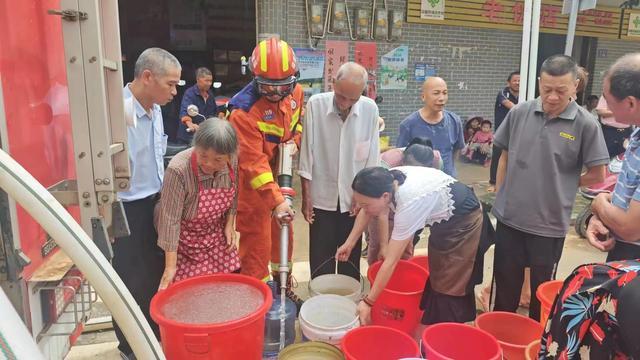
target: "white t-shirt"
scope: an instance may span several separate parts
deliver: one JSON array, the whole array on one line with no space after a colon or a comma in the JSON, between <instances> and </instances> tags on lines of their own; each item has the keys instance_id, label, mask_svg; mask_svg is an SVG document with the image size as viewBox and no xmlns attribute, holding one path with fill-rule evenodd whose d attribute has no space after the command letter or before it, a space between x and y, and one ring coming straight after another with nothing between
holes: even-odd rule
<instances>
[{"instance_id":1,"label":"white t-shirt","mask_svg":"<svg viewBox=\"0 0 640 360\"><path fill-rule=\"evenodd\" d=\"M416 231L430 225L450 219L453 214L454 204L449 186L457 180L439 170L425 167L404 166L395 168L392 170L400 170L407 176L403 184L399 186L395 194L395 206L394 227L392 232L391 239L401 241L412 237Z\"/></svg>"},{"instance_id":2,"label":"white t-shirt","mask_svg":"<svg viewBox=\"0 0 640 360\"><path fill-rule=\"evenodd\" d=\"M356 174L364 168L379 165L379 151L378 108L374 101L363 96L353 105L346 120L342 121L334 103L334 92L315 94L308 100L305 113L300 152L299 169L298 173L301 177L311 181L310 189L313 207L328 211L336 211L339 202L341 212L345 213L350 210L353 193L351 185Z\"/></svg>"}]
</instances>

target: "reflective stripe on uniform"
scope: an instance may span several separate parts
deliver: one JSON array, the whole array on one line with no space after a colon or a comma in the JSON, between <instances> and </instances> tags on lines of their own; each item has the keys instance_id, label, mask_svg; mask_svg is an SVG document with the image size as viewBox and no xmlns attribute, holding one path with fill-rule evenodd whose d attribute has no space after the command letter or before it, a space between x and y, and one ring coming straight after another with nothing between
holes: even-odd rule
<instances>
[{"instance_id":1,"label":"reflective stripe on uniform","mask_svg":"<svg viewBox=\"0 0 640 360\"><path fill-rule=\"evenodd\" d=\"M271 271L276 272L278 272L280 264L278 263L271 262L270 265ZM293 263L290 260L287 264L287 265L289 268L289 272L291 272L292 266Z\"/></svg>"},{"instance_id":2,"label":"reflective stripe on uniform","mask_svg":"<svg viewBox=\"0 0 640 360\"><path fill-rule=\"evenodd\" d=\"M280 44L281 44L282 54L282 71L286 73L289 69L289 55L288 53L289 49L288 44L284 43L286 42L281 41Z\"/></svg>"},{"instance_id":3,"label":"reflective stripe on uniform","mask_svg":"<svg viewBox=\"0 0 640 360\"><path fill-rule=\"evenodd\" d=\"M284 136L284 128L282 128L274 124L272 124L264 122L257 122L258 126L260 130L261 131L266 134L268 134L275 135L280 137Z\"/></svg>"},{"instance_id":4,"label":"reflective stripe on uniform","mask_svg":"<svg viewBox=\"0 0 640 360\"><path fill-rule=\"evenodd\" d=\"M264 282L268 282L270 279L270 275L265 276L261 281Z\"/></svg>"},{"instance_id":5,"label":"reflective stripe on uniform","mask_svg":"<svg viewBox=\"0 0 640 360\"><path fill-rule=\"evenodd\" d=\"M261 71L265 72L268 70L267 57L267 41L263 41L259 43L260 53L260 67Z\"/></svg>"},{"instance_id":6,"label":"reflective stripe on uniform","mask_svg":"<svg viewBox=\"0 0 640 360\"><path fill-rule=\"evenodd\" d=\"M296 124L299 120L301 110L299 107L294 113L291 118L290 131L293 131Z\"/></svg>"},{"instance_id":7,"label":"reflective stripe on uniform","mask_svg":"<svg viewBox=\"0 0 640 360\"><path fill-rule=\"evenodd\" d=\"M272 173L270 172L265 172L253 178L250 183L251 186L254 190L259 188L264 185L271 182L274 182L274 178Z\"/></svg>"},{"instance_id":8,"label":"reflective stripe on uniform","mask_svg":"<svg viewBox=\"0 0 640 360\"><path fill-rule=\"evenodd\" d=\"M260 122L257 122L259 128L263 133L268 134L279 136L281 137L284 136L284 128L282 128L278 126L277 125L259 121Z\"/></svg>"},{"instance_id":9,"label":"reflective stripe on uniform","mask_svg":"<svg viewBox=\"0 0 640 360\"><path fill-rule=\"evenodd\" d=\"M296 132L298 133L302 133L303 129L303 128L302 124L298 124L296 127Z\"/></svg>"}]
</instances>

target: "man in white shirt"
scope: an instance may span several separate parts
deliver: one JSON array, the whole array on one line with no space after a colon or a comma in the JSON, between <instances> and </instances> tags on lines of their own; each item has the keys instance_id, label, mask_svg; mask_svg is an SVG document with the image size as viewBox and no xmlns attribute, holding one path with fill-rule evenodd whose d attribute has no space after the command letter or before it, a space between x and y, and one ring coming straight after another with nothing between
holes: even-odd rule
<instances>
[{"instance_id":1,"label":"man in white shirt","mask_svg":"<svg viewBox=\"0 0 640 360\"><path fill-rule=\"evenodd\" d=\"M361 95L368 81L367 70L357 63L347 62L340 67L334 81L334 91L315 95L309 99L306 108L301 147L299 174L302 180L303 216L310 225L310 239L309 254L312 277L333 272L335 264L333 260L336 250L347 238L354 224L355 214L351 184L356 174L365 167L377 166L379 162L378 108L374 101ZM360 240L354 247L349 259L354 266L342 262L338 267L338 272L359 279Z\"/></svg>"},{"instance_id":2,"label":"man in white shirt","mask_svg":"<svg viewBox=\"0 0 640 360\"><path fill-rule=\"evenodd\" d=\"M161 339L158 326L150 316L150 303L157 290L164 268L165 259L162 249L157 246L157 234L153 220L154 210L161 189L164 174L163 159L167 144L167 136L164 132L162 113L160 106L170 103L177 92L176 86L183 84L180 78L182 68L176 57L165 50L158 48L150 48L142 51L135 64L133 81L124 87L123 94L126 103L132 103L134 119L133 124L127 128L128 136L128 151L131 170L130 186L128 190L119 192L118 196L123 202L126 216L130 229L130 236L116 238L113 244L113 255L112 265L142 310L157 338ZM114 330L119 344L122 359L135 359L132 350L120 328L114 323Z\"/></svg>"}]
</instances>

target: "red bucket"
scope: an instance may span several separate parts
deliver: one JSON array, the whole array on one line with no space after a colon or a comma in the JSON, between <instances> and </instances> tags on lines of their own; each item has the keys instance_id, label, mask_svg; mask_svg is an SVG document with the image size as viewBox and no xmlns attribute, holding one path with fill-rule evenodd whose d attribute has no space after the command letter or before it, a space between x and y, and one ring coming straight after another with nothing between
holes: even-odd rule
<instances>
[{"instance_id":1,"label":"red bucket","mask_svg":"<svg viewBox=\"0 0 640 360\"><path fill-rule=\"evenodd\" d=\"M532 342L541 338L543 332L543 328L541 324L527 317L518 314L507 312L488 312L482 314L477 317L475 323L477 327L493 335L498 341L503 350L505 359L510 360L526 360L525 351L527 346Z\"/></svg>"},{"instance_id":2,"label":"red bucket","mask_svg":"<svg viewBox=\"0 0 640 360\"><path fill-rule=\"evenodd\" d=\"M272 303L272 298L270 290L264 282L248 276L237 274L215 274L190 278L173 284L165 290L157 293L151 301L150 312L153 319L159 325L164 353L168 360L207 359L223 360L228 359L239 359L258 360L262 358L265 316ZM254 312L240 319L214 324L190 324L182 323L166 318L161 310L170 298L175 294L190 287L205 284L231 282L247 284L259 290L264 299L263 304Z\"/></svg>"},{"instance_id":3,"label":"red bucket","mask_svg":"<svg viewBox=\"0 0 640 360\"><path fill-rule=\"evenodd\" d=\"M540 316L541 317L540 322L543 326L546 326L546 323L551 310L551 306L552 306L555 299L561 289L563 284L563 280L554 280L542 283L538 288L536 292L536 296L539 301L541 305Z\"/></svg>"},{"instance_id":4,"label":"red bucket","mask_svg":"<svg viewBox=\"0 0 640 360\"><path fill-rule=\"evenodd\" d=\"M377 299L372 309L372 324L385 326L401 330L412 335L421 318L422 312L419 308L423 290L428 277L428 273L424 268L409 261L400 260L397 264L388 284ZM377 274L383 262L379 261L370 266L368 270L368 277L371 283L374 283Z\"/></svg>"},{"instance_id":5,"label":"red bucket","mask_svg":"<svg viewBox=\"0 0 640 360\"><path fill-rule=\"evenodd\" d=\"M346 360L395 360L405 358L420 357L420 352L419 347L412 337L396 329L380 326L366 326L357 328L348 332L342 340L341 347Z\"/></svg>"},{"instance_id":6,"label":"red bucket","mask_svg":"<svg viewBox=\"0 0 640 360\"><path fill-rule=\"evenodd\" d=\"M526 351L526 360L536 360L539 358L538 355L540 351L541 347L541 343L540 340L536 340L527 346Z\"/></svg>"},{"instance_id":7,"label":"red bucket","mask_svg":"<svg viewBox=\"0 0 640 360\"><path fill-rule=\"evenodd\" d=\"M424 331L421 338L425 356L430 360L461 360L465 359L488 360L500 360L502 357L502 351L495 337L483 330L463 324L455 323L441 323L429 326ZM464 346L460 345L463 340Z\"/></svg>"},{"instance_id":8,"label":"red bucket","mask_svg":"<svg viewBox=\"0 0 640 360\"><path fill-rule=\"evenodd\" d=\"M426 270L428 274L429 272L429 260L427 255L417 255L419 256L414 256L408 259L408 261L409 261L420 266Z\"/></svg>"}]
</instances>

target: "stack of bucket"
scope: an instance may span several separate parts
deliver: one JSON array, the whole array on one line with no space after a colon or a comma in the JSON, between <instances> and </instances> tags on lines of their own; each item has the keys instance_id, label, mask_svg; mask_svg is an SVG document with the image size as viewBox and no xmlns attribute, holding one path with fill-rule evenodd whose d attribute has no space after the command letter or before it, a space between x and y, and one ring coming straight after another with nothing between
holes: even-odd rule
<instances>
[{"instance_id":1,"label":"stack of bucket","mask_svg":"<svg viewBox=\"0 0 640 360\"><path fill-rule=\"evenodd\" d=\"M337 273L337 265L335 274L324 274L313 278L309 283L309 291L311 298L305 301L301 308L299 316L299 324L304 340L319 341L339 347L343 337L350 331L359 326L359 319L357 315L356 304L360 299L363 288L361 282L349 276ZM324 263L336 260L330 259Z\"/></svg>"}]
</instances>

